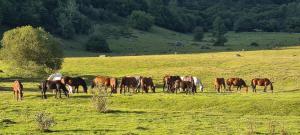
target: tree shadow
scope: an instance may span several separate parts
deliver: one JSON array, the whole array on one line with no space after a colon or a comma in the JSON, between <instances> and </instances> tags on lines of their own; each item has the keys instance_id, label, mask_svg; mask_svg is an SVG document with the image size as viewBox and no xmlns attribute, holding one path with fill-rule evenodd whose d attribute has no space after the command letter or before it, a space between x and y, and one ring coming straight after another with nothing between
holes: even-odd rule
<instances>
[{"instance_id":1,"label":"tree shadow","mask_svg":"<svg viewBox=\"0 0 300 135\"><path fill-rule=\"evenodd\" d=\"M121 110L109 110L105 113L112 114L143 114L147 112L144 111L135 111Z\"/></svg>"}]
</instances>

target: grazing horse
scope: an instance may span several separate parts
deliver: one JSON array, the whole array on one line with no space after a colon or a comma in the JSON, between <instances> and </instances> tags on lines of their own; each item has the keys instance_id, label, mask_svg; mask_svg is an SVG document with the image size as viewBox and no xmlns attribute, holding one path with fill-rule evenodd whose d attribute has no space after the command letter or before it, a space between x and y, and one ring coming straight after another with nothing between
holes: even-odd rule
<instances>
[{"instance_id":1,"label":"grazing horse","mask_svg":"<svg viewBox=\"0 0 300 135\"><path fill-rule=\"evenodd\" d=\"M63 77L61 81L62 81L63 84L68 85L70 86L69 93L73 93L72 88L73 85L75 88L75 92L79 93L78 92L79 85L80 86L84 87L83 88L83 90L86 94L87 92L87 85L85 81L85 80L80 77L75 77L73 78L68 76L64 76L66 77Z\"/></svg>"},{"instance_id":2,"label":"grazing horse","mask_svg":"<svg viewBox=\"0 0 300 135\"><path fill-rule=\"evenodd\" d=\"M180 77L182 81L189 82L191 82L193 86L192 88L194 92L195 90L196 92L196 88L194 84L194 80L192 76L182 76L184 77ZM183 90L183 89L182 88L182 90ZM185 90L184 89L184 91L185 91Z\"/></svg>"},{"instance_id":3,"label":"grazing horse","mask_svg":"<svg viewBox=\"0 0 300 135\"><path fill-rule=\"evenodd\" d=\"M104 76L98 76L93 79L91 85L92 83L91 88L93 89L94 87L98 87L98 88L100 92L103 87L104 87L105 92L107 93L107 88L110 87L111 89L111 94L114 93L118 92L117 91L117 89L118 83L117 78Z\"/></svg>"},{"instance_id":4,"label":"grazing horse","mask_svg":"<svg viewBox=\"0 0 300 135\"><path fill-rule=\"evenodd\" d=\"M199 87L199 89L202 93L204 88L202 83L201 80L196 77L193 77L194 82L194 86L193 90L194 88L196 93L197 91L196 90L198 85Z\"/></svg>"},{"instance_id":5,"label":"grazing horse","mask_svg":"<svg viewBox=\"0 0 300 135\"><path fill-rule=\"evenodd\" d=\"M13 84L12 89L14 93L14 98L18 99L16 100L19 101L17 100L22 100L23 96L23 86L21 82L22 81L16 80L15 80Z\"/></svg>"},{"instance_id":6,"label":"grazing horse","mask_svg":"<svg viewBox=\"0 0 300 135\"><path fill-rule=\"evenodd\" d=\"M140 92L141 84L141 79L144 77L140 76L134 76L135 80L136 79L138 83L136 88L136 92Z\"/></svg>"},{"instance_id":7,"label":"grazing horse","mask_svg":"<svg viewBox=\"0 0 300 135\"><path fill-rule=\"evenodd\" d=\"M164 88L167 87L167 91L169 92L173 92L174 94L175 90L175 87L174 87L176 80L181 80L180 76L165 76L163 79L163 90L164 92Z\"/></svg>"},{"instance_id":8,"label":"grazing horse","mask_svg":"<svg viewBox=\"0 0 300 135\"><path fill-rule=\"evenodd\" d=\"M136 78L135 77L125 76L127 77L122 77L120 84L120 93L121 95L124 88L124 93L123 91L124 95L127 87L127 91L130 92L130 88L132 88L134 93L134 91L135 91L138 86L138 82Z\"/></svg>"},{"instance_id":9,"label":"grazing horse","mask_svg":"<svg viewBox=\"0 0 300 135\"><path fill-rule=\"evenodd\" d=\"M246 92L248 92L248 87L243 79L239 78L230 78L226 80L226 84L228 85L229 89L230 92L231 90L231 86L237 86L237 90L241 90L242 86L246 88Z\"/></svg>"},{"instance_id":10,"label":"grazing horse","mask_svg":"<svg viewBox=\"0 0 300 135\"><path fill-rule=\"evenodd\" d=\"M67 90L65 85L59 80L55 81L45 80L46 81L42 81L39 87L41 90L42 95L42 99L46 99L47 98L46 93L47 89L55 89L55 94L56 92L55 98L57 98L59 92L59 98L61 98L61 91L62 89L66 97L69 97L68 90Z\"/></svg>"},{"instance_id":11,"label":"grazing horse","mask_svg":"<svg viewBox=\"0 0 300 135\"><path fill-rule=\"evenodd\" d=\"M220 93L222 89L222 85L223 87L223 91L225 91L226 87L225 83L225 79L223 78L215 78L214 83L215 90L219 93Z\"/></svg>"},{"instance_id":12,"label":"grazing horse","mask_svg":"<svg viewBox=\"0 0 300 135\"><path fill-rule=\"evenodd\" d=\"M143 94L144 90L147 94L148 92L149 86L154 94L155 92L155 88L156 88L151 77L144 77L142 78L140 84L141 82L140 86L141 85L143 91L142 92Z\"/></svg>"},{"instance_id":13,"label":"grazing horse","mask_svg":"<svg viewBox=\"0 0 300 135\"><path fill-rule=\"evenodd\" d=\"M273 82L272 82L267 78L254 78L256 79L252 79L251 84L253 91L254 92L256 92L256 88L257 84L259 86L264 86L264 92L266 92L267 88L267 86L271 85L270 86L270 90L271 90L273 94Z\"/></svg>"},{"instance_id":14,"label":"grazing horse","mask_svg":"<svg viewBox=\"0 0 300 135\"><path fill-rule=\"evenodd\" d=\"M177 94L178 89L180 89L186 92L186 94L192 94L190 93L194 94L195 92L194 85L193 81L188 81L176 80L174 86L176 93Z\"/></svg>"}]
</instances>

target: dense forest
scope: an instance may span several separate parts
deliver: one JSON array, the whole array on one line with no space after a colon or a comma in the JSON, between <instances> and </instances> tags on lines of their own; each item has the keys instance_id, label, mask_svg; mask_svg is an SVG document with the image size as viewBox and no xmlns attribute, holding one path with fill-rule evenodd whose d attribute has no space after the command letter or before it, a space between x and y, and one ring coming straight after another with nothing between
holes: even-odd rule
<instances>
[{"instance_id":1,"label":"dense forest","mask_svg":"<svg viewBox=\"0 0 300 135\"><path fill-rule=\"evenodd\" d=\"M300 32L300 0L8 0L0 0L0 29L8 29L24 25L41 26L47 31L63 38L71 38L77 34L88 34L95 24L104 24L108 23L112 24L121 25L128 24L130 16L133 18L145 15L149 16L148 19L153 19L153 23L158 26L179 32L188 33L192 32L197 27L201 27L205 31L213 31L213 25L216 19L223 22L227 31L234 31L238 32L249 31L284 32ZM147 27L139 27L142 23L135 23L136 27L147 30ZM147 16L143 22L147 24ZM131 13L137 13L134 15Z\"/></svg>"}]
</instances>

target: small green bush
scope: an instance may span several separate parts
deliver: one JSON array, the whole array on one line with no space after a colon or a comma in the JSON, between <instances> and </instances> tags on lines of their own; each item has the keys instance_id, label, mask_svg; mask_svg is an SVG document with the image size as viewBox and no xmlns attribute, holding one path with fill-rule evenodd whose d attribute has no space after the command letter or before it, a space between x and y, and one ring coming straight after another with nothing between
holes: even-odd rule
<instances>
[{"instance_id":1,"label":"small green bush","mask_svg":"<svg viewBox=\"0 0 300 135\"><path fill-rule=\"evenodd\" d=\"M202 41L202 40L204 37L204 31L202 27L196 27L194 30L194 40L197 41Z\"/></svg>"},{"instance_id":2,"label":"small green bush","mask_svg":"<svg viewBox=\"0 0 300 135\"><path fill-rule=\"evenodd\" d=\"M257 47L259 46L259 44L255 42L252 42L250 45L250 46Z\"/></svg>"},{"instance_id":3,"label":"small green bush","mask_svg":"<svg viewBox=\"0 0 300 135\"><path fill-rule=\"evenodd\" d=\"M105 38L101 35L95 35L91 37L88 41L86 45L86 50L88 51L102 53L110 53L111 51L107 42Z\"/></svg>"},{"instance_id":4,"label":"small green bush","mask_svg":"<svg viewBox=\"0 0 300 135\"><path fill-rule=\"evenodd\" d=\"M40 112L38 113L37 113L35 117L35 121L37 122L37 127L40 131L45 132L50 131L49 129L50 127L55 125L57 123L54 120L54 118L49 116L50 115L44 112Z\"/></svg>"}]
</instances>

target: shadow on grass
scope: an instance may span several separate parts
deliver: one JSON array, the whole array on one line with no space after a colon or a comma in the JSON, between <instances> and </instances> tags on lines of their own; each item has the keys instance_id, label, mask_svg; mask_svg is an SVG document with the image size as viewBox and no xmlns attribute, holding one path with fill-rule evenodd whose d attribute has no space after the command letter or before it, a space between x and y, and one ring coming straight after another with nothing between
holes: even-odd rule
<instances>
[{"instance_id":1,"label":"shadow on grass","mask_svg":"<svg viewBox=\"0 0 300 135\"><path fill-rule=\"evenodd\" d=\"M109 110L105 113L110 114L124 114L122 113L129 114L131 113L136 114L143 114L147 112L143 111L135 111L121 110Z\"/></svg>"},{"instance_id":2,"label":"shadow on grass","mask_svg":"<svg viewBox=\"0 0 300 135\"><path fill-rule=\"evenodd\" d=\"M74 133L79 132L95 132L93 133L102 132L111 132L116 131L118 130L106 129L95 129L91 130L83 129L64 129L62 130L48 130L43 132L46 133L52 133L67 132L76 132Z\"/></svg>"}]
</instances>

